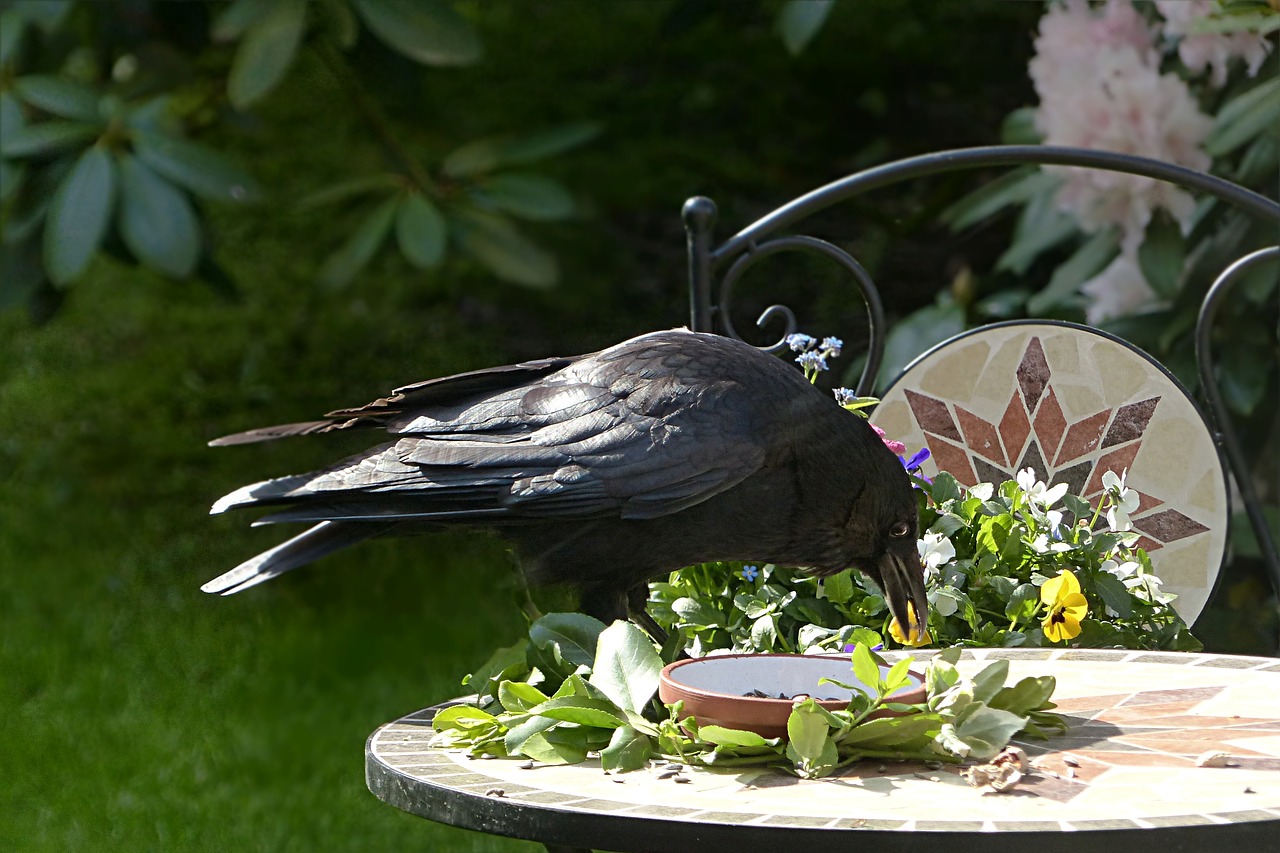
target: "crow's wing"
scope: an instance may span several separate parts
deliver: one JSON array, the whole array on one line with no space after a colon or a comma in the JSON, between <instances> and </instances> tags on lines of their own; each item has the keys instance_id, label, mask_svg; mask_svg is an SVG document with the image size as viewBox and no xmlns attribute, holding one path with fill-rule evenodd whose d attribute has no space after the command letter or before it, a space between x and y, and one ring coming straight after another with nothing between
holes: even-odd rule
<instances>
[{"instance_id":1,"label":"crow's wing","mask_svg":"<svg viewBox=\"0 0 1280 853\"><path fill-rule=\"evenodd\" d=\"M372 406L334 413L349 419L373 418L399 439L313 473L267 481L242 488L216 502L212 512L250 505L294 505L259 521L489 520L615 515L635 519L651 518L682 510L736 485L764 465L775 439L768 402L792 396L804 383L797 372L748 346L716 336L675 331L642 336L602 352L554 366L551 360L531 370L483 371L461 395L446 391L458 378L411 386ZM785 390L770 386L785 381Z\"/></svg>"}]
</instances>

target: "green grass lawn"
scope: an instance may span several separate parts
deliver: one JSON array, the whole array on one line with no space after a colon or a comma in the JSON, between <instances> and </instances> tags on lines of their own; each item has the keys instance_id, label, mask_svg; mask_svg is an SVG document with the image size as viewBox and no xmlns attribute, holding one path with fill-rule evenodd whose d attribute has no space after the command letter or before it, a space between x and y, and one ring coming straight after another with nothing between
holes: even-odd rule
<instances>
[{"instance_id":1,"label":"green grass lawn","mask_svg":"<svg viewBox=\"0 0 1280 853\"><path fill-rule=\"evenodd\" d=\"M428 823L377 801L363 786L363 750L366 736L384 721L460 692L459 678L524 629L510 593L510 559L498 541L461 535L370 543L247 594L224 599L201 594L198 585L280 538L281 531L248 530L247 518L207 517L208 503L238 484L323 463L335 457L334 442L305 440L273 447L209 449L204 441L220 433L272 421L310 417L331 405L366 400L385 388L344 389L342 363L359 347L360 314L335 309L324 323L281 322L280 288L251 297L249 307L221 304L201 288L179 288L105 264L52 326L32 330L19 314L0 315L0 763L0 849L17 851L500 850L541 849ZM469 367L488 358L484 347L456 331L415 345L414 373L385 377L388 384ZM426 312L421 329L445 322Z\"/></svg>"}]
</instances>

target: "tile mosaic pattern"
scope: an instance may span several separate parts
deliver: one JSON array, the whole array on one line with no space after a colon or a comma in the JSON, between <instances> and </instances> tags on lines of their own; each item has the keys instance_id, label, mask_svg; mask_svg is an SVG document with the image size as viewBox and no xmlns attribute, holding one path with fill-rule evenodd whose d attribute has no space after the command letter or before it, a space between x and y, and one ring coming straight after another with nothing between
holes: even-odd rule
<instances>
[{"instance_id":1,"label":"tile mosaic pattern","mask_svg":"<svg viewBox=\"0 0 1280 853\"><path fill-rule=\"evenodd\" d=\"M926 445L932 453L924 472L948 471L965 485L1003 480L1030 466L1048 483L1066 482L1072 492L1096 500L1102 492L1102 473L1127 471L1127 485L1139 493L1141 503L1131 519L1167 590L1180 595L1174 606L1189 625L1196 619L1213 590L1226 542L1228 509L1224 470L1211 435L1196 407L1158 367L1134 349L1084 327L1037 323L990 326L948 341L910 366L885 394L872 419L912 451Z\"/></svg>"},{"instance_id":2,"label":"tile mosaic pattern","mask_svg":"<svg viewBox=\"0 0 1280 853\"><path fill-rule=\"evenodd\" d=\"M606 776L594 760L577 766L521 769L519 760L476 760L430 747L429 709L381 727L368 741L366 760L370 781L390 779L417 798L410 810L443 821L454 813L441 804L445 795L500 799L511 807L550 810L543 818L571 820L574 815L612 815L619 838L656 818L710 825L788 826L797 831L944 831L952 833L1044 832L1053 834L1120 829L1177 832L1195 826L1248 824L1260 837L1275 838L1280 824L1280 660L1214 655L1059 649L1017 650L980 649L967 651L960 667L971 674L996 658L1010 660L1010 682L1025 676L1052 674L1058 678L1055 700L1071 725L1065 737L1022 743L1033 759L1033 772L1009 794L984 794L969 785L954 767L936 770L919 763L861 762L834 778L802 781L776 770L685 770L689 783L677 784L650 771ZM1230 767L1196 767L1196 757L1210 750L1228 753ZM922 666L930 652L914 654Z\"/></svg>"}]
</instances>

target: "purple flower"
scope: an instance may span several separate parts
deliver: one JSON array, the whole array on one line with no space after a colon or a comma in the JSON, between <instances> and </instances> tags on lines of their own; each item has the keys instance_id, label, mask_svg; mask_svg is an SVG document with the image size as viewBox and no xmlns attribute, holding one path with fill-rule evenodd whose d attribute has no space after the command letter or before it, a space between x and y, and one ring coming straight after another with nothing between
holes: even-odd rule
<instances>
[{"instance_id":1,"label":"purple flower","mask_svg":"<svg viewBox=\"0 0 1280 853\"><path fill-rule=\"evenodd\" d=\"M828 366L824 357L816 351L807 351L800 354L795 360L799 364L805 369L817 372L828 370Z\"/></svg>"},{"instance_id":2,"label":"purple flower","mask_svg":"<svg viewBox=\"0 0 1280 853\"><path fill-rule=\"evenodd\" d=\"M856 647L855 643L844 644L843 651L846 653L852 653ZM879 643L869 649L874 652L881 651L885 648L884 647L883 643Z\"/></svg>"},{"instance_id":3,"label":"purple flower","mask_svg":"<svg viewBox=\"0 0 1280 853\"><path fill-rule=\"evenodd\" d=\"M902 460L904 467L908 473L916 473L920 468L921 464L931 456L929 449L925 446L908 458Z\"/></svg>"}]
</instances>

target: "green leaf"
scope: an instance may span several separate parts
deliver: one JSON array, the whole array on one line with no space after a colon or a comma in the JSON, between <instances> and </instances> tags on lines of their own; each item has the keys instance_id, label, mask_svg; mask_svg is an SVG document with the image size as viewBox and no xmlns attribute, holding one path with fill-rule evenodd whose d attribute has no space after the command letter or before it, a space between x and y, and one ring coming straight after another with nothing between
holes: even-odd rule
<instances>
[{"instance_id":1,"label":"green leaf","mask_svg":"<svg viewBox=\"0 0 1280 853\"><path fill-rule=\"evenodd\" d=\"M601 126L593 122L578 122L541 132L520 136L504 136L481 139L465 144L446 157L443 167L445 173L455 177L470 176L488 172L498 168L534 162L576 147L592 139L600 133Z\"/></svg>"},{"instance_id":2,"label":"green leaf","mask_svg":"<svg viewBox=\"0 0 1280 853\"><path fill-rule=\"evenodd\" d=\"M1245 92L1225 104L1219 111L1212 129L1205 143L1205 147L1209 154L1216 158L1227 154L1280 123L1280 77L1273 77Z\"/></svg>"},{"instance_id":3,"label":"green leaf","mask_svg":"<svg viewBox=\"0 0 1280 853\"><path fill-rule=\"evenodd\" d=\"M1118 614L1123 620L1132 616L1132 598L1123 583L1113 575L1104 571L1098 571L1093 578L1094 586L1099 596L1105 604Z\"/></svg>"},{"instance_id":4,"label":"green leaf","mask_svg":"<svg viewBox=\"0 0 1280 853\"><path fill-rule=\"evenodd\" d=\"M505 710L512 713L525 713L531 708L548 701L549 697L532 685L524 682L514 681L504 681L499 685L498 694L498 700Z\"/></svg>"},{"instance_id":5,"label":"green leaf","mask_svg":"<svg viewBox=\"0 0 1280 853\"><path fill-rule=\"evenodd\" d=\"M121 185L120 234L129 250L146 265L171 277L187 278L194 269L201 250L200 229L194 212L185 195L135 158L123 153L119 159Z\"/></svg>"},{"instance_id":6,"label":"green leaf","mask_svg":"<svg viewBox=\"0 0 1280 853\"><path fill-rule=\"evenodd\" d=\"M356 17L346 0L319 0L317 7L326 31L332 34L333 38L344 50L348 50L355 46L359 33L359 29Z\"/></svg>"},{"instance_id":7,"label":"green leaf","mask_svg":"<svg viewBox=\"0 0 1280 853\"><path fill-rule=\"evenodd\" d=\"M0 159L0 203L4 202L15 195L21 187L27 164Z\"/></svg>"},{"instance_id":8,"label":"green leaf","mask_svg":"<svg viewBox=\"0 0 1280 853\"><path fill-rule=\"evenodd\" d=\"M879 375L878 386L883 387L902 372L911 361L935 345L963 331L966 325L963 307L944 300L936 304L918 310L893 326L886 340L883 364Z\"/></svg>"},{"instance_id":9,"label":"green leaf","mask_svg":"<svg viewBox=\"0 0 1280 853\"><path fill-rule=\"evenodd\" d=\"M1005 615L1013 622L1022 622L1030 618L1040 606L1039 595L1039 589L1031 583L1022 583L1015 588L1011 596L1007 599L1005 607Z\"/></svg>"},{"instance_id":10,"label":"green leaf","mask_svg":"<svg viewBox=\"0 0 1280 853\"><path fill-rule=\"evenodd\" d=\"M615 728L628 724L625 715L615 704L608 701L581 696L565 696L550 699L543 703L528 709L527 713L579 725L603 728Z\"/></svg>"},{"instance_id":11,"label":"green leaf","mask_svg":"<svg viewBox=\"0 0 1280 853\"><path fill-rule=\"evenodd\" d=\"M459 213L458 240L462 248L502 279L514 283L541 289L550 287L557 283L559 276L558 262L555 257L527 239L505 217L474 210Z\"/></svg>"},{"instance_id":12,"label":"green leaf","mask_svg":"<svg viewBox=\"0 0 1280 853\"><path fill-rule=\"evenodd\" d=\"M1023 204L1040 195L1051 193L1059 181L1056 177L1033 166L1023 166L1007 173L958 200L941 213L940 220L954 230L961 230L977 223L997 213L1010 205Z\"/></svg>"},{"instance_id":13,"label":"green leaf","mask_svg":"<svg viewBox=\"0 0 1280 853\"><path fill-rule=\"evenodd\" d=\"M879 664L875 657L865 644L859 643L855 647L851 655L852 672L856 680L860 682L868 688L873 690L880 682L881 673Z\"/></svg>"},{"instance_id":14,"label":"green leaf","mask_svg":"<svg viewBox=\"0 0 1280 853\"><path fill-rule=\"evenodd\" d=\"M477 197L495 208L521 218L536 221L551 221L565 219L575 213L575 203L568 191L556 181L537 175L521 173L508 173L495 176L479 183Z\"/></svg>"},{"instance_id":15,"label":"green leaf","mask_svg":"<svg viewBox=\"0 0 1280 853\"><path fill-rule=\"evenodd\" d=\"M587 749L583 746L549 740L546 731L533 734L519 747L521 754L538 762L549 765L556 765L580 763L585 760Z\"/></svg>"},{"instance_id":16,"label":"green leaf","mask_svg":"<svg viewBox=\"0 0 1280 853\"><path fill-rule=\"evenodd\" d=\"M705 725L698 728L698 740L717 745L752 748L757 747L768 747L775 743L754 732L740 730L714 725Z\"/></svg>"},{"instance_id":17,"label":"green leaf","mask_svg":"<svg viewBox=\"0 0 1280 853\"><path fill-rule=\"evenodd\" d=\"M1017 145L1024 144L1029 145L1040 144L1042 140L1041 134L1035 126L1035 119L1038 109L1030 106L1015 109L1006 116L1001 125L1001 143L1009 145Z\"/></svg>"},{"instance_id":18,"label":"green leaf","mask_svg":"<svg viewBox=\"0 0 1280 853\"><path fill-rule=\"evenodd\" d=\"M0 11L0 66L8 65L16 53L18 46L21 42L25 27L25 18L20 11L10 8Z\"/></svg>"},{"instance_id":19,"label":"green leaf","mask_svg":"<svg viewBox=\"0 0 1280 853\"><path fill-rule=\"evenodd\" d=\"M1020 215L1011 244L998 260L995 269L999 271L1009 271L1017 275L1024 275L1041 253L1058 245L1078 233L1079 228L1073 217L1059 210L1054 193L1045 192L1030 199Z\"/></svg>"},{"instance_id":20,"label":"green leaf","mask_svg":"<svg viewBox=\"0 0 1280 853\"><path fill-rule=\"evenodd\" d=\"M650 738L628 725L615 729L608 746L600 752L602 770L610 771L630 771L644 768L652 753Z\"/></svg>"},{"instance_id":21,"label":"green leaf","mask_svg":"<svg viewBox=\"0 0 1280 853\"><path fill-rule=\"evenodd\" d=\"M827 599L836 604L844 604L852 599L854 592L854 584L849 570L828 577L823 580L823 588Z\"/></svg>"},{"instance_id":22,"label":"green leaf","mask_svg":"<svg viewBox=\"0 0 1280 853\"><path fill-rule=\"evenodd\" d=\"M522 641L496 649L486 661L475 672L468 675L461 682L483 696L490 692L490 682L494 679L508 678L513 679L527 671L525 652L526 643Z\"/></svg>"},{"instance_id":23,"label":"green leaf","mask_svg":"<svg viewBox=\"0 0 1280 853\"><path fill-rule=\"evenodd\" d=\"M1151 219L1138 252L1139 264L1144 277L1160 296L1170 300L1177 295L1186 258L1186 246L1178 223L1164 211L1158 211Z\"/></svg>"},{"instance_id":24,"label":"green leaf","mask_svg":"<svg viewBox=\"0 0 1280 853\"><path fill-rule=\"evenodd\" d=\"M974 703L966 708L956 725L956 735L968 750L961 757L984 759L993 757L1005 747L1010 739L1020 731L1027 722L1027 718L980 704Z\"/></svg>"},{"instance_id":25,"label":"green leaf","mask_svg":"<svg viewBox=\"0 0 1280 853\"><path fill-rule=\"evenodd\" d=\"M834 0L788 0L779 11L777 19L777 29L790 56L799 56L822 28L834 5Z\"/></svg>"},{"instance_id":26,"label":"green leaf","mask_svg":"<svg viewBox=\"0 0 1280 853\"><path fill-rule=\"evenodd\" d=\"M973 678L973 696L976 701L987 703L1003 688L1009 672L1009 660L999 660L987 666Z\"/></svg>"},{"instance_id":27,"label":"green leaf","mask_svg":"<svg viewBox=\"0 0 1280 853\"><path fill-rule=\"evenodd\" d=\"M342 181L309 194L298 200L297 205L300 210L346 201L352 198L372 193L381 193L399 188L400 184L396 176L388 173L369 175Z\"/></svg>"},{"instance_id":28,"label":"green leaf","mask_svg":"<svg viewBox=\"0 0 1280 853\"><path fill-rule=\"evenodd\" d=\"M228 98L237 109L244 109L268 94L283 78L294 59L304 31L307 5L306 0L273 0L267 13L250 26L236 52L228 80Z\"/></svg>"},{"instance_id":29,"label":"green leaf","mask_svg":"<svg viewBox=\"0 0 1280 853\"><path fill-rule=\"evenodd\" d=\"M1065 261L1057 267L1045 288L1028 298L1027 309L1033 315L1043 314L1055 307L1070 301L1076 296L1079 286L1100 272L1119 254L1120 240L1118 229L1109 228L1097 232L1088 239Z\"/></svg>"},{"instance_id":30,"label":"green leaf","mask_svg":"<svg viewBox=\"0 0 1280 853\"><path fill-rule=\"evenodd\" d=\"M455 730L467 730L476 728L480 726L497 724L497 717L471 705L461 704L448 707L436 713L432 720L432 726L436 731Z\"/></svg>"},{"instance_id":31,"label":"green leaf","mask_svg":"<svg viewBox=\"0 0 1280 853\"><path fill-rule=\"evenodd\" d=\"M457 66L473 64L481 58L483 51L481 41L470 23L446 3L435 0L353 0L356 11L369 29L392 49L419 63L435 66Z\"/></svg>"},{"instance_id":32,"label":"green leaf","mask_svg":"<svg viewBox=\"0 0 1280 853\"><path fill-rule=\"evenodd\" d=\"M62 287L77 278L85 269L101 244L114 207L117 182L115 164L105 149L95 145L84 152L55 192L47 214L43 245L45 269L51 281Z\"/></svg>"},{"instance_id":33,"label":"green leaf","mask_svg":"<svg viewBox=\"0 0 1280 853\"><path fill-rule=\"evenodd\" d=\"M66 78L53 75L30 75L17 78L13 81L13 89L23 101L46 112L63 118L97 123L100 118L97 93L90 87Z\"/></svg>"},{"instance_id":34,"label":"green leaf","mask_svg":"<svg viewBox=\"0 0 1280 853\"><path fill-rule=\"evenodd\" d=\"M58 120L25 126L0 137L2 144L1 154L7 158L46 157L72 149L81 148L97 137L101 131L100 125Z\"/></svg>"},{"instance_id":35,"label":"green leaf","mask_svg":"<svg viewBox=\"0 0 1280 853\"><path fill-rule=\"evenodd\" d=\"M241 37L245 31L259 23L270 11L272 0L236 0L225 7L212 23L211 36L215 41L232 41Z\"/></svg>"},{"instance_id":36,"label":"green leaf","mask_svg":"<svg viewBox=\"0 0 1280 853\"><path fill-rule=\"evenodd\" d=\"M368 263L381 245L391 227L397 205L397 198L392 198L385 201L367 216L339 249L327 258L317 278L322 285L334 289L347 285Z\"/></svg>"},{"instance_id":37,"label":"green leaf","mask_svg":"<svg viewBox=\"0 0 1280 853\"><path fill-rule=\"evenodd\" d=\"M836 745L829 735L830 729L825 717L812 699L796 704L789 717L787 727L788 735L787 756L793 763L800 774L808 778L815 778L825 775L838 763L838 753Z\"/></svg>"},{"instance_id":38,"label":"green leaf","mask_svg":"<svg viewBox=\"0 0 1280 853\"><path fill-rule=\"evenodd\" d=\"M1054 676L1025 677L1015 685L1001 689L988 703L989 707L1007 711L1017 715L1024 716L1045 706L1057 686Z\"/></svg>"},{"instance_id":39,"label":"green leaf","mask_svg":"<svg viewBox=\"0 0 1280 853\"><path fill-rule=\"evenodd\" d=\"M616 621L602 632L599 636L590 682L619 707L640 714L656 693L663 664L650 638L638 627L628 621Z\"/></svg>"},{"instance_id":40,"label":"green leaf","mask_svg":"<svg viewBox=\"0 0 1280 853\"><path fill-rule=\"evenodd\" d=\"M560 724L560 721L549 717L537 716L532 716L512 726L504 736L504 747L509 755L515 755L520 754L525 743L533 736Z\"/></svg>"},{"instance_id":41,"label":"green leaf","mask_svg":"<svg viewBox=\"0 0 1280 853\"><path fill-rule=\"evenodd\" d=\"M156 173L202 197L215 201L244 202L254 200L260 193L260 189L250 175L222 154L201 144L153 133L138 132L133 137L134 154Z\"/></svg>"},{"instance_id":42,"label":"green leaf","mask_svg":"<svg viewBox=\"0 0 1280 853\"><path fill-rule=\"evenodd\" d=\"M591 665L595 659L598 640L605 627L599 620L581 613L553 613L542 616L532 624L529 632L530 642L538 647L555 642L566 661L576 665Z\"/></svg>"},{"instance_id":43,"label":"green leaf","mask_svg":"<svg viewBox=\"0 0 1280 853\"><path fill-rule=\"evenodd\" d=\"M438 266L443 258L446 239L446 221L434 204L421 193L412 191L404 195L397 209L395 228L398 244L403 255L414 266L421 269L429 269Z\"/></svg>"}]
</instances>

